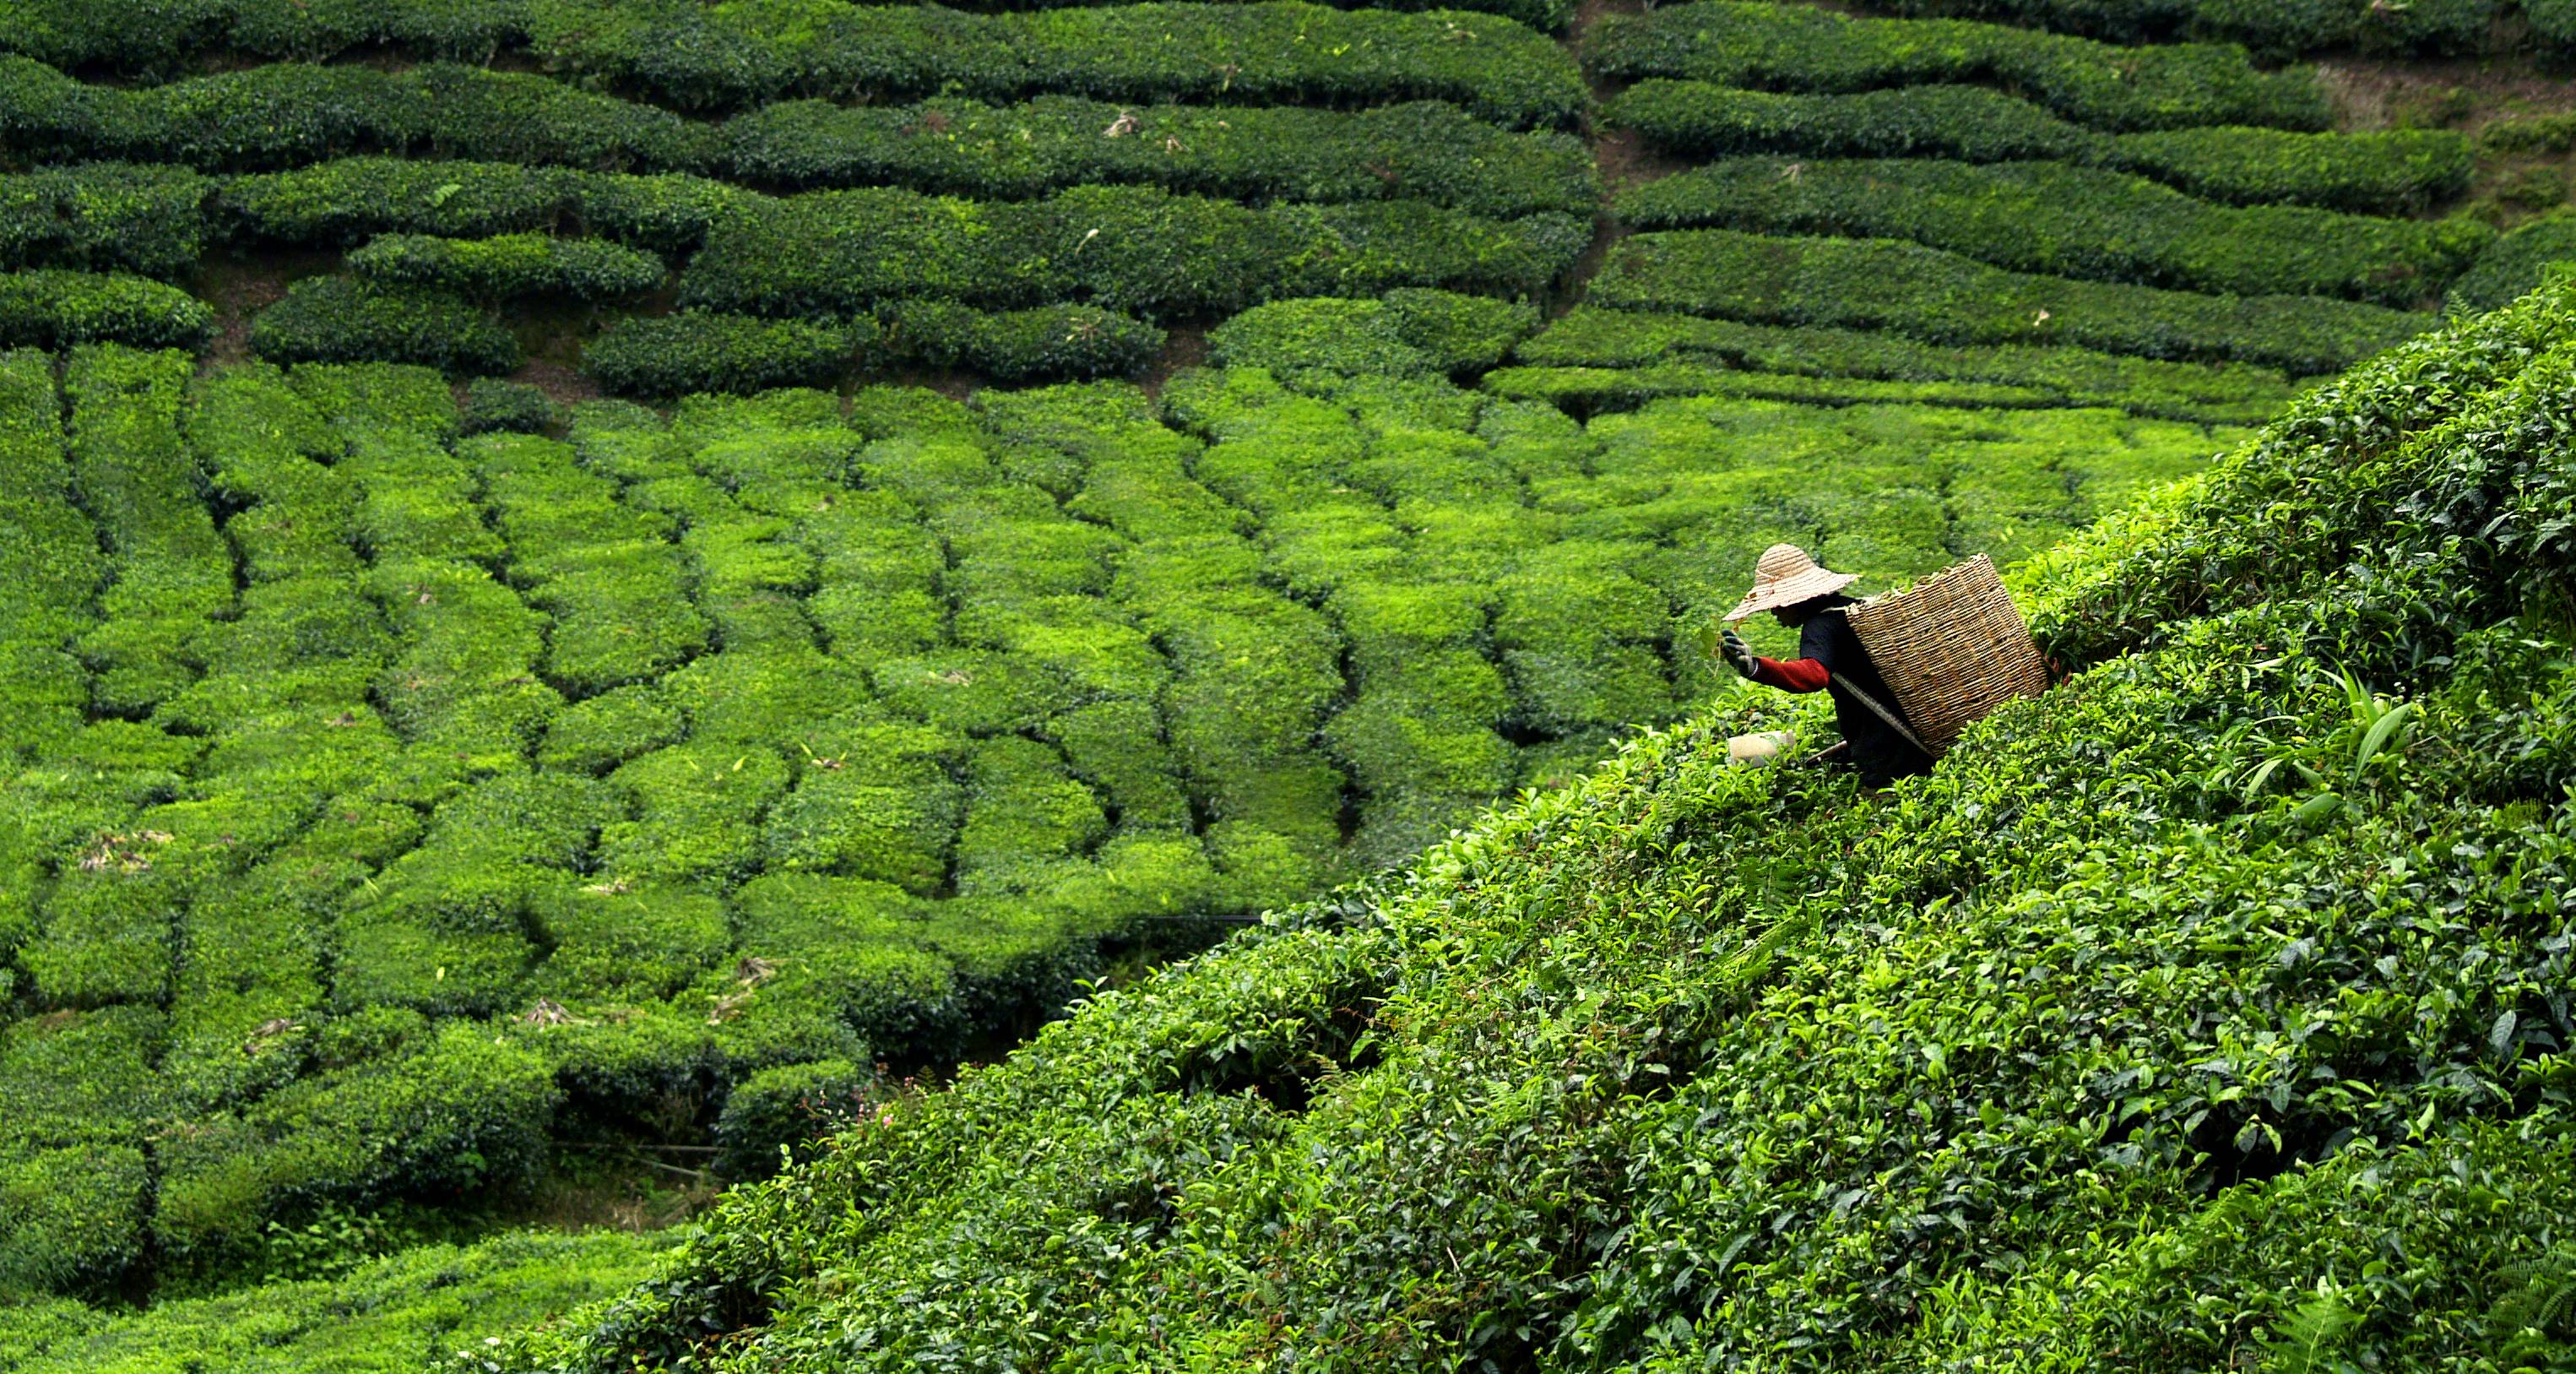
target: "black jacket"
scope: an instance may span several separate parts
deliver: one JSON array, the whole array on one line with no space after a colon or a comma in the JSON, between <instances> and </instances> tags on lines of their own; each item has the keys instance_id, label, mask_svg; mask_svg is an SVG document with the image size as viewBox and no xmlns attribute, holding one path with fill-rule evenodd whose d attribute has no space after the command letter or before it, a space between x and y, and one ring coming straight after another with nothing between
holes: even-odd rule
<instances>
[{"instance_id":1,"label":"black jacket","mask_svg":"<svg viewBox=\"0 0 2576 1374\"><path fill-rule=\"evenodd\" d=\"M1865 693L1902 719L1902 711L1843 612L1857 601L1839 593L1824 599L1826 608L1811 617L1800 629L1800 656L1821 662L1835 677L1828 689L1835 704L1838 729L1848 744L1849 760L1869 786L1881 786L1895 779L1927 772L1933 761L1846 690L1845 682Z\"/></svg>"}]
</instances>

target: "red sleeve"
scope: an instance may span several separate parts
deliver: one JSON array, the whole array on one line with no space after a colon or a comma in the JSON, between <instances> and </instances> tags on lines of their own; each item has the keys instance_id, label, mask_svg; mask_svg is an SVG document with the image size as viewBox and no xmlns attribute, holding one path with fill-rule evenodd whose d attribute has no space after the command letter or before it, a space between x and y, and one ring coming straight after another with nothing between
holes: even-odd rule
<instances>
[{"instance_id":1,"label":"red sleeve","mask_svg":"<svg viewBox=\"0 0 2576 1374\"><path fill-rule=\"evenodd\" d=\"M1754 681L1797 693L1813 692L1824 689L1829 683L1830 673L1825 664L1812 658L1785 661L1769 658L1758 658Z\"/></svg>"}]
</instances>

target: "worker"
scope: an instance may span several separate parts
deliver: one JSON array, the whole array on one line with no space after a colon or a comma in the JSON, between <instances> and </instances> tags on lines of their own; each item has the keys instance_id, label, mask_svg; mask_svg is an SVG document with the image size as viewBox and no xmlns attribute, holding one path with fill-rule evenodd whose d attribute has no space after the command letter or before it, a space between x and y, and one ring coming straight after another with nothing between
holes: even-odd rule
<instances>
[{"instance_id":1,"label":"worker","mask_svg":"<svg viewBox=\"0 0 2576 1374\"><path fill-rule=\"evenodd\" d=\"M1726 618L1721 651L1729 664L1746 679L1792 692L1829 691L1836 709L1836 722L1846 745L1835 753L1874 788L1930 769L1932 758L1902 725L1902 712L1843 611L1857 601L1843 592L1858 576L1831 572L1794 545L1780 544L1767 549L1757 560L1753 588ZM1732 624L1767 609L1781 625L1799 631L1799 658L1784 661L1755 655Z\"/></svg>"}]
</instances>

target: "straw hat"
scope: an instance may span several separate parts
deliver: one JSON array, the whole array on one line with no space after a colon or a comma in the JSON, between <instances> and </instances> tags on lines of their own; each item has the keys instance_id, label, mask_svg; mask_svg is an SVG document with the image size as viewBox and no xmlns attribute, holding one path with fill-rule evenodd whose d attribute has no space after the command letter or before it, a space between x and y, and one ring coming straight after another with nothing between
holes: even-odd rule
<instances>
[{"instance_id":1,"label":"straw hat","mask_svg":"<svg viewBox=\"0 0 2576 1374\"><path fill-rule=\"evenodd\" d=\"M1837 574L1820 566L1800 548L1786 543L1770 546L1757 560L1753 588L1724 620L1739 621L1761 611L1787 607L1839 591L1858 580L1858 575Z\"/></svg>"}]
</instances>

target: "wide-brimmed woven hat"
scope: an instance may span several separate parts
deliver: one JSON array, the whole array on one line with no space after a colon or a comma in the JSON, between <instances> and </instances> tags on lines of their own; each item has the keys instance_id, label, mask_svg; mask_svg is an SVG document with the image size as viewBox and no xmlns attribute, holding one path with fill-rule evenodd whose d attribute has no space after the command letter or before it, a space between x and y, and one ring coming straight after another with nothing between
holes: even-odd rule
<instances>
[{"instance_id":1,"label":"wide-brimmed woven hat","mask_svg":"<svg viewBox=\"0 0 2576 1374\"><path fill-rule=\"evenodd\" d=\"M1789 544L1776 544L1765 550L1757 561L1753 588L1724 619L1730 622L1741 620L1759 612L1796 605L1814 598L1838 592L1859 579L1858 575L1838 574L1822 567L1800 548Z\"/></svg>"}]
</instances>

